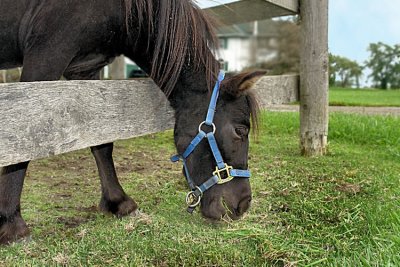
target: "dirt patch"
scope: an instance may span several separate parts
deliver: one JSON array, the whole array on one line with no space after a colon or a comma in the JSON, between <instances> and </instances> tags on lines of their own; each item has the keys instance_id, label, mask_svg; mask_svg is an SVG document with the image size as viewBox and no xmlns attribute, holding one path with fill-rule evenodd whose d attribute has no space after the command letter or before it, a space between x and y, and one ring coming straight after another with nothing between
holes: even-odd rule
<instances>
[{"instance_id":1,"label":"dirt patch","mask_svg":"<svg viewBox=\"0 0 400 267\"><path fill-rule=\"evenodd\" d=\"M361 185L357 184L345 183L343 183L337 186L337 190L348 194L355 194L353 195L360 193L362 189Z\"/></svg>"},{"instance_id":2,"label":"dirt patch","mask_svg":"<svg viewBox=\"0 0 400 267\"><path fill-rule=\"evenodd\" d=\"M86 212L92 213L93 212L98 212L98 207L94 205L86 207L77 207L76 209L77 211Z\"/></svg>"},{"instance_id":3,"label":"dirt patch","mask_svg":"<svg viewBox=\"0 0 400 267\"><path fill-rule=\"evenodd\" d=\"M84 223L85 223L92 219L88 217L79 217L75 216L73 217L58 217L56 220L57 223L62 224L67 228L75 228L79 226Z\"/></svg>"}]
</instances>

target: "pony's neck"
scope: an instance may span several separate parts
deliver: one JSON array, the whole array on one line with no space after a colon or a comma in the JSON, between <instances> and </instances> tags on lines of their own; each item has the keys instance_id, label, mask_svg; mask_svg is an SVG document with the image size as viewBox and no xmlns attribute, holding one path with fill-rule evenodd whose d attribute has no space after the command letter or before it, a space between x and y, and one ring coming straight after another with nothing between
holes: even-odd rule
<instances>
[{"instance_id":1,"label":"pony's neck","mask_svg":"<svg viewBox=\"0 0 400 267\"><path fill-rule=\"evenodd\" d=\"M207 100L208 99L207 95L211 92L213 84L215 83L218 72L218 62L215 58L210 71L209 66L200 65L196 67L190 64L191 60L187 60L188 63L183 66L173 90L169 94L160 82L153 78L154 81L161 90L165 93L174 109L178 108L179 103L190 101L197 97L201 96L201 99ZM126 55L138 64L143 70L149 74L152 68L151 63L151 50L147 52L127 54Z\"/></svg>"},{"instance_id":2,"label":"pony's neck","mask_svg":"<svg viewBox=\"0 0 400 267\"><path fill-rule=\"evenodd\" d=\"M183 0L165 0L161 1L149 0L125 0L127 35L124 54L129 57L151 76L156 83L168 97L175 91L174 96L185 90L189 92L207 92L216 76L218 71L218 63L210 50L216 48L217 40L212 24L202 10L198 9L191 1Z\"/></svg>"},{"instance_id":3,"label":"pony's neck","mask_svg":"<svg viewBox=\"0 0 400 267\"><path fill-rule=\"evenodd\" d=\"M193 102L197 103L207 101L210 93L208 86L208 82L207 78L206 69L202 68L196 69L187 67L182 71L174 89L168 98L172 106L175 110L183 106L189 106L194 104ZM183 105L183 103L188 103L187 105Z\"/></svg>"}]
</instances>

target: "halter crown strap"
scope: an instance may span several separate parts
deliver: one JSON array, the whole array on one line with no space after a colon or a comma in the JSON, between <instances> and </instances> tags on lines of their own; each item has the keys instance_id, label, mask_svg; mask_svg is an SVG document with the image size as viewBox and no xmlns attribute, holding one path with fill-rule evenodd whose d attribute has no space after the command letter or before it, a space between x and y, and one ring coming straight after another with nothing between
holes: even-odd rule
<instances>
[{"instance_id":1,"label":"halter crown strap","mask_svg":"<svg viewBox=\"0 0 400 267\"><path fill-rule=\"evenodd\" d=\"M214 115L215 113L217 100L219 95L219 91L221 83L223 80L225 76L225 72L221 70L219 73L216 84L215 84L210 102L209 107L206 118L205 123L206 125L211 126L213 122Z\"/></svg>"}]
</instances>

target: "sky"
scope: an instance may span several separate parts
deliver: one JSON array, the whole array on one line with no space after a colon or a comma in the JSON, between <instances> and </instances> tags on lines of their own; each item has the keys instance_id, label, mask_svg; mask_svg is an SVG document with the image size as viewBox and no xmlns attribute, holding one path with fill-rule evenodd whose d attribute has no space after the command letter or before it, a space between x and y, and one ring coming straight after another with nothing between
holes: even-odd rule
<instances>
[{"instance_id":1,"label":"sky","mask_svg":"<svg viewBox=\"0 0 400 267\"><path fill-rule=\"evenodd\" d=\"M400 0L331 0L329 4L329 48L331 53L347 57L360 63L362 63L368 58L369 54L366 49L370 43L382 42L391 45L400 43Z\"/></svg>"},{"instance_id":2,"label":"sky","mask_svg":"<svg viewBox=\"0 0 400 267\"><path fill-rule=\"evenodd\" d=\"M367 48L370 43L382 42L391 45L400 43L400 0L329 0L329 49L332 54L343 56L362 64L368 59L369 54ZM234 2L234 0L198 0L197 3L202 7L207 7L223 3Z\"/></svg>"}]
</instances>

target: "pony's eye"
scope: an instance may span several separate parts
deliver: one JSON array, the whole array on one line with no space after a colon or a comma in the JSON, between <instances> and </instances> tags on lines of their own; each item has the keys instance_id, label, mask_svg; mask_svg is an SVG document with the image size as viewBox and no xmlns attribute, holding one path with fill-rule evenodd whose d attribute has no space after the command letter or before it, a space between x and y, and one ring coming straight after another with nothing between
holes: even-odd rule
<instances>
[{"instance_id":1,"label":"pony's eye","mask_svg":"<svg viewBox=\"0 0 400 267\"><path fill-rule=\"evenodd\" d=\"M249 129L246 127L239 127L235 128L235 130L236 134L242 137L244 137L248 135L249 133Z\"/></svg>"}]
</instances>

